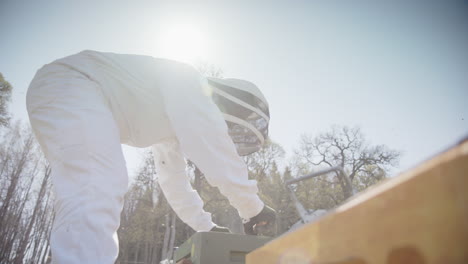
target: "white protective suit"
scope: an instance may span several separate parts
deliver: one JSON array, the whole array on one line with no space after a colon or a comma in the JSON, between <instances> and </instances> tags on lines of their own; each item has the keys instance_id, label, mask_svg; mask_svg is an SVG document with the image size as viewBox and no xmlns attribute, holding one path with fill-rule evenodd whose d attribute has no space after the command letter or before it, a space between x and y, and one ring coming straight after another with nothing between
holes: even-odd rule
<instances>
[{"instance_id":1,"label":"white protective suit","mask_svg":"<svg viewBox=\"0 0 468 264\"><path fill-rule=\"evenodd\" d=\"M214 226L210 214L203 210L203 203L199 196L192 188L185 171L185 158L192 160L204 174L210 184L217 187L237 210L242 218L248 219L258 214L263 209L263 203L257 195L258 189L255 181L249 180L246 165L236 152L235 146L228 134L225 122L216 105L210 100L208 83L198 72L188 65L168 60L136 55L125 55L92 51L83 52L57 60L41 68L32 81L27 94L27 107L33 129L52 168L52 179L56 196L56 216L51 237L52 254L54 263L113 263L118 255L118 244L116 232L119 226L120 214L128 182L125 164L120 143L142 148L152 146L160 185L169 203L180 218L197 231L208 231Z\"/></svg>"}]
</instances>

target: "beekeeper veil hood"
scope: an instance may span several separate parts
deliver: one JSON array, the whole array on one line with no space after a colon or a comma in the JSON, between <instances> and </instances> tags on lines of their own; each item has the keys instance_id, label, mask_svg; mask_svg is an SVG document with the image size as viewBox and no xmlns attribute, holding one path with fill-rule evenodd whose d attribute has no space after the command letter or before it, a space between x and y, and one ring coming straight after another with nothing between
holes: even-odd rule
<instances>
[{"instance_id":1,"label":"beekeeper veil hood","mask_svg":"<svg viewBox=\"0 0 468 264\"><path fill-rule=\"evenodd\" d=\"M259 150L268 136L269 114L268 104L264 96L255 84L244 80L236 79L224 79L208 77L208 82L212 88L212 99L221 111L228 126L229 134L236 146L238 154L242 156L248 155Z\"/></svg>"}]
</instances>

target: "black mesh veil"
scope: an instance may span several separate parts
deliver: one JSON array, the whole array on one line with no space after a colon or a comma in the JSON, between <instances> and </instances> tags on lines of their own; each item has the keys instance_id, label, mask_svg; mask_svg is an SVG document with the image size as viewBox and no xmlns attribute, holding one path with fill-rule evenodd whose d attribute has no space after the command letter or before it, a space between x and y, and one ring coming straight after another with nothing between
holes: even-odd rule
<instances>
[{"instance_id":1,"label":"black mesh veil","mask_svg":"<svg viewBox=\"0 0 468 264\"><path fill-rule=\"evenodd\" d=\"M239 155L243 156L248 155L259 150L268 136L269 114L268 105L254 94L238 89L232 87L228 87L221 84L209 82L214 85L212 98L215 103L222 112L228 126L229 134L236 146Z\"/></svg>"}]
</instances>

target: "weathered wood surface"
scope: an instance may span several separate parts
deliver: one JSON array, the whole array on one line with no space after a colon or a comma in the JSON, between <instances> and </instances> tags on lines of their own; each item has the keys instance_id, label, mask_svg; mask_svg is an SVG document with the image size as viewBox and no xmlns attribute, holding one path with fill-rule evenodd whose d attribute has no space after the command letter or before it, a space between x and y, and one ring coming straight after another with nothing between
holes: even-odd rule
<instances>
[{"instance_id":1,"label":"weathered wood surface","mask_svg":"<svg viewBox=\"0 0 468 264\"><path fill-rule=\"evenodd\" d=\"M346 203L335 211L317 222L309 224L293 232L280 237L247 255L247 264L296 263L326 263L345 264L408 263L421 264L432 263L436 264L449 263L464 264L468 263L468 142L465 142L405 173L389 180Z\"/></svg>"}]
</instances>

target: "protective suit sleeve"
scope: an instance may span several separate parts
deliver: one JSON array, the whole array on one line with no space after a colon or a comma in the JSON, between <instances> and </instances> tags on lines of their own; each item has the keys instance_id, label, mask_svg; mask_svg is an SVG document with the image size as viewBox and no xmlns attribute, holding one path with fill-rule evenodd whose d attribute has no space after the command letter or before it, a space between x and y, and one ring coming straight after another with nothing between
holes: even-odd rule
<instances>
[{"instance_id":1,"label":"protective suit sleeve","mask_svg":"<svg viewBox=\"0 0 468 264\"><path fill-rule=\"evenodd\" d=\"M186 164L178 142L176 138L167 140L152 146L152 150L159 184L168 202L179 217L183 221L196 231L210 231L215 225L212 221L211 214L203 210L203 202L197 192L192 188L189 178L186 173Z\"/></svg>"},{"instance_id":2,"label":"protective suit sleeve","mask_svg":"<svg viewBox=\"0 0 468 264\"><path fill-rule=\"evenodd\" d=\"M227 197L230 202L238 211L242 218L248 219L258 214L262 209L264 204L257 195L258 190L256 181L248 180L248 171L244 161L237 153L235 146L228 133L227 126L220 111L210 98L209 87L205 78L192 68L181 66L177 71L177 76L170 85L165 86L162 92L164 98L165 108L173 129L180 143L181 149L187 158L191 160L204 173L205 177L210 184L219 188L220 192Z\"/></svg>"}]
</instances>

